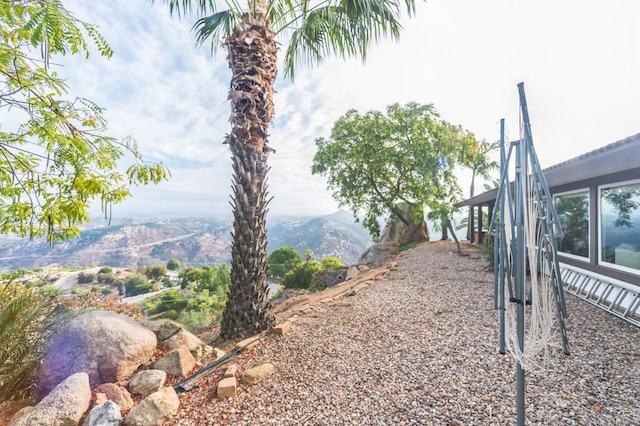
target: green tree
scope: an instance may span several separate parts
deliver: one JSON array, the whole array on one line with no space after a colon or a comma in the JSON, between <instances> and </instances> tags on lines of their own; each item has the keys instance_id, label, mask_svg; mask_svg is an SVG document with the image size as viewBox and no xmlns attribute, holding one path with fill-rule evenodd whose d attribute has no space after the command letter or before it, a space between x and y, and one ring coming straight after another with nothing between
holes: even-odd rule
<instances>
[{"instance_id":1,"label":"green tree","mask_svg":"<svg viewBox=\"0 0 640 426\"><path fill-rule=\"evenodd\" d=\"M312 173L326 176L334 199L354 212L354 219L359 220L356 213L364 211L363 224L376 240L380 235L379 218L388 215L393 215L410 227L423 221L423 205L432 207L442 203L451 190L460 187L453 171L461 156L462 148L469 140L474 138L472 134L442 120L432 105L409 103L405 105L395 104L387 107L386 112L370 111L363 115L355 110L350 110L335 123L329 139L321 138L316 139L317 151L313 160ZM398 206L402 202L408 203L413 217L407 217Z\"/></svg>"},{"instance_id":2,"label":"green tree","mask_svg":"<svg viewBox=\"0 0 640 426\"><path fill-rule=\"evenodd\" d=\"M273 326L275 320L268 297L266 215L268 201L267 192L267 157L272 150L268 145L269 128L274 113L273 100L273 88L278 68L276 35L289 39L284 59L285 75L292 77L298 63L320 64L328 55L351 56L365 58L370 45L387 36L398 38L401 28L399 21L400 10L404 6L410 16L415 12L415 0L394 1L386 0L328 0L323 2L266 0L250 0L244 7L238 2L224 2L230 9L218 10L216 1L163 0L177 16L193 12L200 17L194 27L197 42L201 44L210 38L213 52L221 43L226 47L228 63L232 73L229 94L231 105L231 130L225 141L231 149L233 161L233 204L234 215L230 293L220 329L220 335L227 338L252 335Z\"/></svg>"},{"instance_id":3,"label":"green tree","mask_svg":"<svg viewBox=\"0 0 640 426\"><path fill-rule=\"evenodd\" d=\"M165 276L167 272L167 268L163 265L153 265L142 268L140 272L144 274L149 280L156 281L160 280L164 276Z\"/></svg>"},{"instance_id":4,"label":"green tree","mask_svg":"<svg viewBox=\"0 0 640 426\"><path fill-rule=\"evenodd\" d=\"M95 27L74 17L58 0L0 1L0 105L3 127L0 131L0 233L13 233L31 238L45 236L48 243L79 236L79 224L89 220L88 210L91 200L100 200L104 214L109 216L112 204L119 203L131 195L126 185L157 183L168 176L168 171L160 164L151 164L143 160L135 142L131 139L119 141L104 134L107 126L100 107L84 98L68 99L67 84L56 74L52 60L66 54L89 54L88 38L93 42L102 56L111 57L112 51ZM118 163L126 154L134 161L126 172L126 177L117 169Z\"/></svg>"},{"instance_id":5,"label":"green tree","mask_svg":"<svg viewBox=\"0 0 640 426\"><path fill-rule=\"evenodd\" d=\"M166 266L167 270L176 271L180 269L181 264L179 260L177 259L172 259L168 261Z\"/></svg>"},{"instance_id":6,"label":"green tree","mask_svg":"<svg viewBox=\"0 0 640 426\"><path fill-rule=\"evenodd\" d=\"M179 272L178 277L180 280L180 285L181 289L186 289L189 285L194 284L200 279L201 269L189 267L184 269Z\"/></svg>"},{"instance_id":7,"label":"green tree","mask_svg":"<svg viewBox=\"0 0 640 426\"><path fill-rule=\"evenodd\" d=\"M299 253L292 247L282 247L273 251L267 258L268 267L270 276L278 280L282 280L287 273L292 270L298 265L303 262L303 260Z\"/></svg>"}]
</instances>

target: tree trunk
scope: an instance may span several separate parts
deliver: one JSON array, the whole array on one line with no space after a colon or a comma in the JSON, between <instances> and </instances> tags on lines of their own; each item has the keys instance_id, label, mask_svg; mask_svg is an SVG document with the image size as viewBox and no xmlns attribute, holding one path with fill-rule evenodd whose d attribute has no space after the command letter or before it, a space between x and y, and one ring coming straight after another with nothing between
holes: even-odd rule
<instances>
[{"instance_id":1,"label":"tree trunk","mask_svg":"<svg viewBox=\"0 0 640 426\"><path fill-rule=\"evenodd\" d=\"M233 163L233 188L232 203L234 215L230 293L221 324L220 335L225 338L247 337L273 327L275 320L268 297L266 216L268 203L267 194L267 157L271 150L267 145L268 130L273 114L273 86L277 73L277 48L274 35L262 19L257 19L247 14L225 42L228 52L228 63L233 73L229 93L232 110L230 120L233 127L225 142L230 145Z\"/></svg>"},{"instance_id":2,"label":"tree trunk","mask_svg":"<svg viewBox=\"0 0 640 426\"><path fill-rule=\"evenodd\" d=\"M441 221L442 235L441 240L448 240L448 231L449 229L448 224L449 220L447 216L443 216L441 217Z\"/></svg>"},{"instance_id":3,"label":"tree trunk","mask_svg":"<svg viewBox=\"0 0 640 426\"><path fill-rule=\"evenodd\" d=\"M447 217L447 226L450 231L455 242L456 243L457 251L458 254L461 254L461 247L459 241L457 237L454 229L450 220Z\"/></svg>"}]
</instances>

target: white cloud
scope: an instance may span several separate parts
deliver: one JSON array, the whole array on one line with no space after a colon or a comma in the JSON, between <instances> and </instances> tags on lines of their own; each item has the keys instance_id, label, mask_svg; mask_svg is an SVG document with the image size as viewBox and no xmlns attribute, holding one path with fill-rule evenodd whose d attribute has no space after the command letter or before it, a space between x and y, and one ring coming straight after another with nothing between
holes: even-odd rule
<instances>
[{"instance_id":1,"label":"white cloud","mask_svg":"<svg viewBox=\"0 0 640 426\"><path fill-rule=\"evenodd\" d=\"M460 124L483 139L498 140L500 118L506 118L512 140L518 136L518 99L516 83L525 82L535 145L544 168L640 131L640 29L640 3L622 0L515 1L511 0L454 0L419 3L416 20L402 19L405 29L399 42L385 41L372 49L365 66L358 60L329 59L317 69L299 69L294 83L277 80L275 100L276 113L270 140L277 152L271 156L270 192L274 197L270 211L281 213L325 213L338 208L325 188L325 179L311 175L310 168L317 137L328 136L333 122L352 107L360 110L381 109L394 102L433 103L446 121ZM208 45L196 52L190 30L192 21L171 18L165 5L117 0L106 2L84 2L75 0L64 3L81 18L98 24L116 52L109 62L93 54L89 61L61 59L68 64L64 71L75 94L81 94L107 108L111 134L118 136L134 135L147 157L163 161L172 168L173 180L156 187L135 190L135 198L117 209L122 212L170 203L177 209L227 211L231 171L228 148L221 142L229 127L227 92L229 73L222 48L214 61L208 57Z\"/></svg>"}]
</instances>

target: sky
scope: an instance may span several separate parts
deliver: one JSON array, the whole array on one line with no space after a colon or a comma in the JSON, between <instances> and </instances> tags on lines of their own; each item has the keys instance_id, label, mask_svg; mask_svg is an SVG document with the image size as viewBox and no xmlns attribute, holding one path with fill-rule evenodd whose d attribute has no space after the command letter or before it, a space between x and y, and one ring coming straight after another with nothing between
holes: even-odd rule
<instances>
[{"instance_id":1,"label":"sky","mask_svg":"<svg viewBox=\"0 0 640 426\"><path fill-rule=\"evenodd\" d=\"M519 138L518 82L524 82L536 151L543 169L640 132L640 3L636 0L431 0L418 4L415 18L402 17L403 31L399 41L383 41L372 48L365 63L358 59L329 59L316 68L300 67L293 82L284 79L281 72L275 86L275 114L269 145L277 151L269 157L270 214L324 215L340 208L326 188L326 178L310 174L316 138L329 136L333 123L348 110L384 110L388 104L412 102L434 105L445 121L463 126L479 139L499 140L499 119L506 118L507 136L510 141ZM57 71L67 79L71 96L84 96L105 108L109 134L119 138L134 136L147 160L161 161L171 169L172 179L155 186L132 188L133 197L113 208L113 217L230 215L231 171L230 151L222 142L230 127L227 94L230 75L222 47L213 58L209 43L197 50L191 28L196 19L171 17L163 1L125 0L96 1L62 0L65 7L81 19L96 24L115 52L110 60L93 53L88 60L78 57L57 58L61 66ZM468 190L468 173L460 176L466 194Z\"/></svg>"}]
</instances>

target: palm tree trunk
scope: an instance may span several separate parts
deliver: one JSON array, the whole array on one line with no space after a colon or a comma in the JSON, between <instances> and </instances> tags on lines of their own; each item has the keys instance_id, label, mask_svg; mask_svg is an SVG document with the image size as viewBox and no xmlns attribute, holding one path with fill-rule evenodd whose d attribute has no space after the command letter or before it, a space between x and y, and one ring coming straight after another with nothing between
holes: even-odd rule
<instances>
[{"instance_id":1,"label":"palm tree trunk","mask_svg":"<svg viewBox=\"0 0 640 426\"><path fill-rule=\"evenodd\" d=\"M273 86L277 73L277 48L274 35L263 20L246 14L225 42L228 52L228 62L232 72L232 77L229 94L232 110L230 119L232 128L225 142L230 145L234 170L232 203L234 215L230 293L221 325L220 336L230 339L249 336L272 327L275 322L268 296L267 271L267 250L266 217L268 203L267 194L267 158L271 149L267 146L268 128L273 116Z\"/></svg>"}]
</instances>

